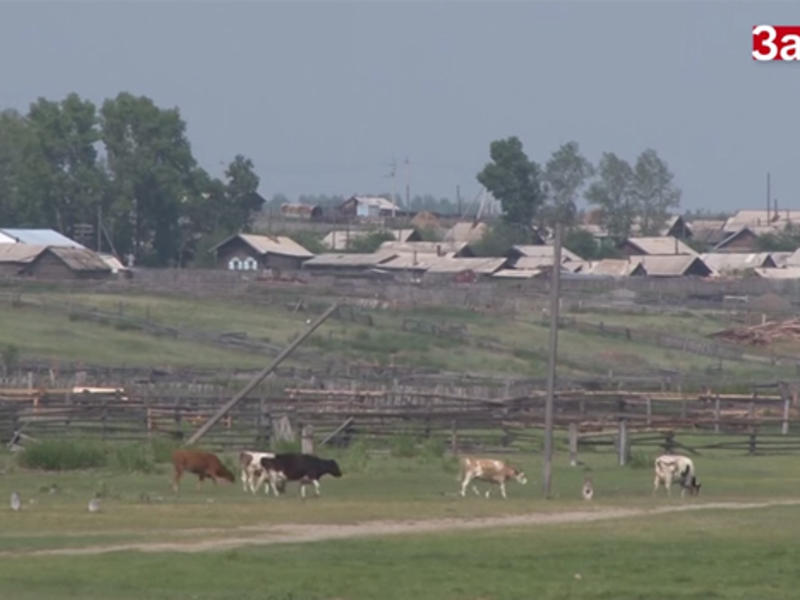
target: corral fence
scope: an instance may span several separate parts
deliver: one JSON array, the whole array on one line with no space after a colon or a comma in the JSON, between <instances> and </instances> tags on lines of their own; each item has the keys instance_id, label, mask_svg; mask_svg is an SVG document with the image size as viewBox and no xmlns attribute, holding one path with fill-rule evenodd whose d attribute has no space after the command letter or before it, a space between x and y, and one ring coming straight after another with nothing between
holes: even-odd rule
<instances>
[{"instance_id":1,"label":"corral fence","mask_svg":"<svg viewBox=\"0 0 800 600\"><path fill-rule=\"evenodd\" d=\"M292 387L258 393L239 402L203 439L208 447L230 449L273 446L276 442L297 440L304 429L316 445L343 445L362 438L380 446L402 435L417 441L434 439L454 452L469 451L501 452L538 451L544 414L545 393L537 389L521 395L479 396L468 388L398 386L370 389L348 388L332 389ZM784 383L756 387L751 394L690 393L652 390L561 390L557 392L555 426L567 433L567 445L574 462L579 452L613 450L619 454L621 465L628 460L631 446L656 446L668 450L682 447L677 437L686 432L710 434L715 440L708 448L754 453L767 452L794 452L800 450L800 419L796 386ZM119 441L141 441L157 436L183 442L225 402L227 391L210 383L167 388L152 385L50 389L0 389L0 431L4 440L39 439L50 437L91 437ZM703 449L685 446L690 452Z\"/></svg>"}]
</instances>

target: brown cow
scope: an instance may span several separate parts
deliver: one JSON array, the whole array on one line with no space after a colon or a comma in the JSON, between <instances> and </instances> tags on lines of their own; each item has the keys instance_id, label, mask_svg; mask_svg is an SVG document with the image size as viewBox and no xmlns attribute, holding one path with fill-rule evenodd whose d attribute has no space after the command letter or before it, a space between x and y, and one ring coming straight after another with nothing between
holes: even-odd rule
<instances>
[{"instance_id":1,"label":"brown cow","mask_svg":"<svg viewBox=\"0 0 800 600\"><path fill-rule=\"evenodd\" d=\"M216 484L219 479L233 483L235 479L234 475L224 466L216 455L208 452L193 450L177 449L172 454L172 460L174 468L173 490L177 493L178 489L178 485L184 471L187 471L198 475L199 481L203 481L207 477L211 477Z\"/></svg>"}]
</instances>

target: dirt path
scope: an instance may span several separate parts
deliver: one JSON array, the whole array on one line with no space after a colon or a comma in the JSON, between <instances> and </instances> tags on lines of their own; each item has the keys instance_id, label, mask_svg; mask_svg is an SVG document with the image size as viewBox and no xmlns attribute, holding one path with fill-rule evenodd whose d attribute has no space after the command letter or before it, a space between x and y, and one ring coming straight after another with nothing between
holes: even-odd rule
<instances>
[{"instance_id":1,"label":"dirt path","mask_svg":"<svg viewBox=\"0 0 800 600\"><path fill-rule=\"evenodd\" d=\"M493 528L587 522L671 513L710 510L737 510L800 505L800 500L768 502L721 502L650 508L607 508L556 513L535 513L494 517L389 521L371 521L355 524L295 524L252 526L230 530L234 533L231 537L185 541L128 543L26 551L14 551L0 552L0 556L23 556L90 555L121 551L164 552L196 552L225 550L247 546L313 542L336 539L405 534L471 530Z\"/></svg>"}]
</instances>

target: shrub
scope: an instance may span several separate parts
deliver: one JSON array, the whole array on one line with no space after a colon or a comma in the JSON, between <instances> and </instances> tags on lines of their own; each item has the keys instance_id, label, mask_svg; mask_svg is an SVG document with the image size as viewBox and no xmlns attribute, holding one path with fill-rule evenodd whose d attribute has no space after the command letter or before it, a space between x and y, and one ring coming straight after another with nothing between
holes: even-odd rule
<instances>
[{"instance_id":1,"label":"shrub","mask_svg":"<svg viewBox=\"0 0 800 600\"><path fill-rule=\"evenodd\" d=\"M151 439L150 444L153 460L157 463L170 462L171 458L172 452L179 447L179 443L173 439L162 437L155 437Z\"/></svg>"},{"instance_id":2,"label":"shrub","mask_svg":"<svg viewBox=\"0 0 800 600\"><path fill-rule=\"evenodd\" d=\"M362 440L358 440L349 446L342 456L343 468L349 472L363 472L368 466L370 459L366 443Z\"/></svg>"},{"instance_id":3,"label":"shrub","mask_svg":"<svg viewBox=\"0 0 800 600\"><path fill-rule=\"evenodd\" d=\"M627 464L631 469L648 469L652 467L654 458L644 452L632 452L629 457Z\"/></svg>"},{"instance_id":4,"label":"shrub","mask_svg":"<svg viewBox=\"0 0 800 600\"><path fill-rule=\"evenodd\" d=\"M127 472L133 472L152 473L155 469L155 465L154 452L152 444L141 444L134 443L130 444L118 444L113 446L111 452L112 462L113 466Z\"/></svg>"},{"instance_id":5,"label":"shrub","mask_svg":"<svg viewBox=\"0 0 800 600\"><path fill-rule=\"evenodd\" d=\"M31 445L20 454L20 465L29 468L37 468L47 470L66 470L101 467L107 465L107 454L101 443L82 440L44 440L36 444Z\"/></svg>"}]
</instances>

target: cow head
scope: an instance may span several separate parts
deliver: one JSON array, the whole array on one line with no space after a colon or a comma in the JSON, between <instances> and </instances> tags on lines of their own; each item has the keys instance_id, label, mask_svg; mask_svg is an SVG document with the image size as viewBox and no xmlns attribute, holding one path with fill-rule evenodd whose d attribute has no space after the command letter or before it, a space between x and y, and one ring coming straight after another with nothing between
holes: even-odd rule
<instances>
[{"instance_id":1,"label":"cow head","mask_svg":"<svg viewBox=\"0 0 800 600\"><path fill-rule=\"evenodd\" d=\"M688 486L689 494L693 496L698 496L700 492L701 484L697 481L696 477L692 476Z\"/></svg>"},{"instance_id":2,"label":"cow head","mask_svg":"<svg viewBox=\"0 0 800 600\"><path fill-rule=\"evenodd\" d=\"M512 467L511 469L513 478L519 483L523 485L527 483L527 478L523 471L521 471Z\"/></svg>"},{"instance_id":3,"label":"cow head","mask_svg":"<svg viewBox=\"0 0 800 600\"><path fill-rule=\"evenodd\" d=\"M233 483L235 479L233 473L226 468L224 464L220 464L216 475L221 478L229 482Z\"/></svg>"},{"instance_id":4,"label":"cow head","mask_svg":"<svg viewBox=\"0 0 800 600\"><path fill-rule=\"evenodd\" d=\"M328 460L328 472L335 477L341 477L342 473L337 462L334 460Z\"/></svg>"}]
</instances>

